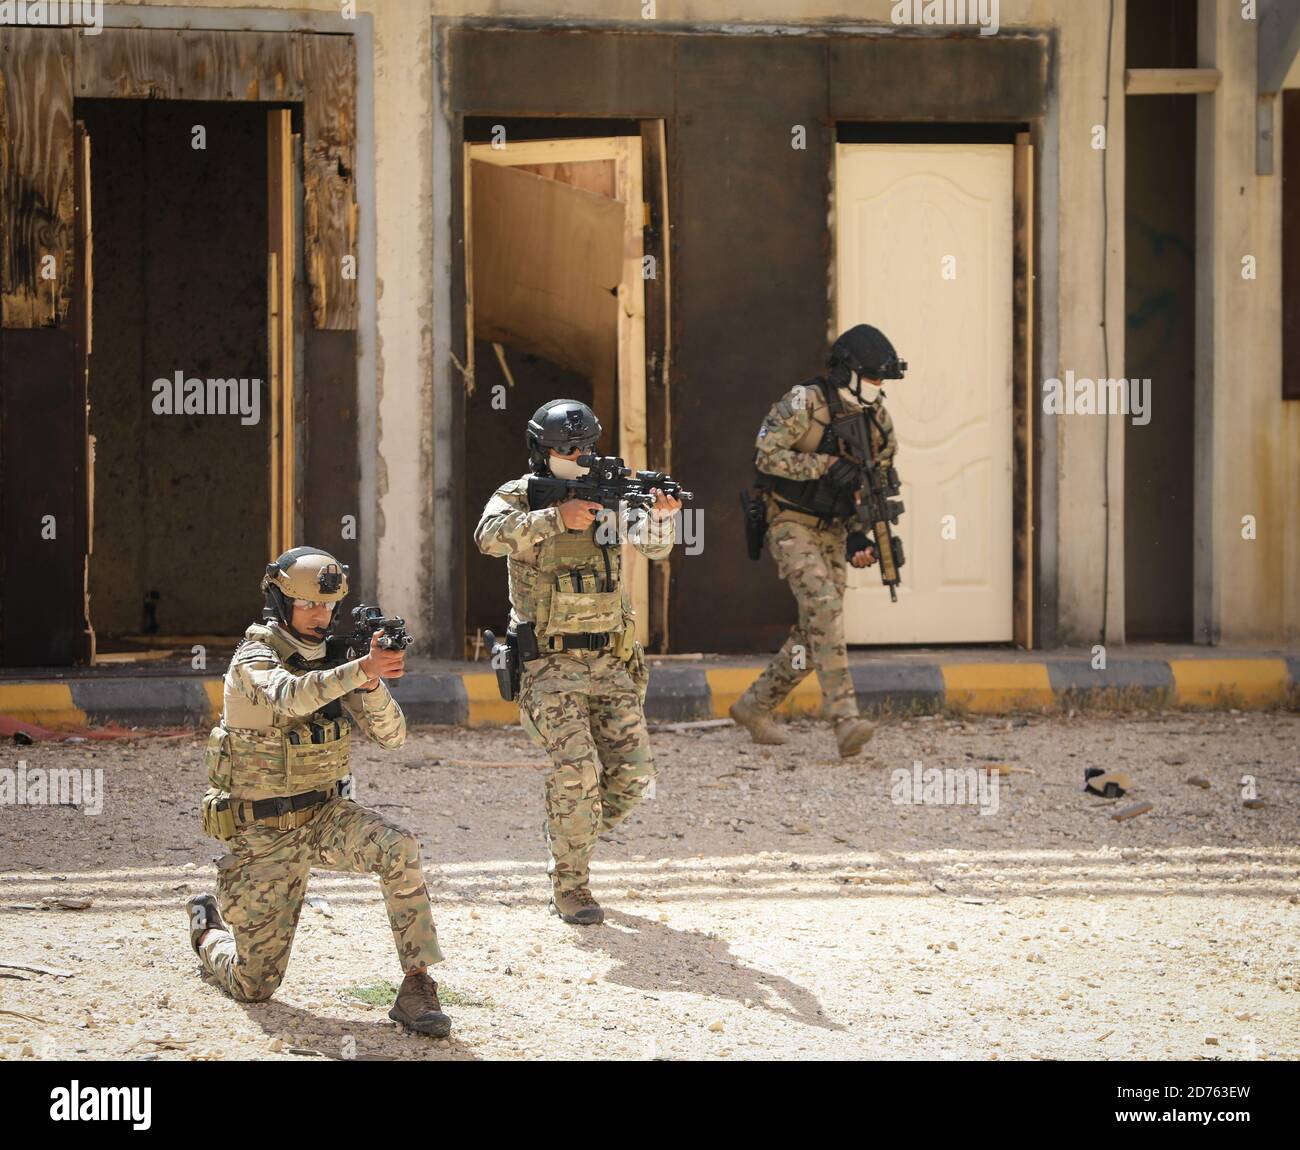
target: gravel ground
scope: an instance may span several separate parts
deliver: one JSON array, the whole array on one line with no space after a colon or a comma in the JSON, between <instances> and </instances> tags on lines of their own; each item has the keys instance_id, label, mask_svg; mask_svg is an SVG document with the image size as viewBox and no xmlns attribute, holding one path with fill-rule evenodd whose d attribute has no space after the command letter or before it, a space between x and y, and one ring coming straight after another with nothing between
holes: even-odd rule
<instances>
[{"instance_id":1,"label":"gravel ground","mask_svg":"<svg viewBox=\"0 0 1300 1150\"><path fill-rule=\"evenodd\" d=\"M897 719L883 725L859 761L838 762L827 726L795 722L787 748L758 748L732 726L655 733L659 775L654 795L598 849L592 888L608 912L604 927L569 927L546 913L540 757L519 730L421 730L395 753L368 747L360 755L358 797L418 832L447 962L435 970L456 1029L448 1041L405 1035L386 1019L385 983L401 981L375 879L318 871L283 985L269 1004L235 1004L203 981L188 942L183 899L213 885L217 847L199 829L202 744L194 738L0 748L0 768L102 767L106 799L97 817L70 806L0 808L0 1058L138 1059L483 1058L1295 1059L1300 1056L1300 715L1172 712L1019 719ZM1003 764L994 806L900 804L894 771ZM1086 765L1129 772L1133 790L1107 801L1080 791ZM1244 808L1242 778L1250 775L1263 807ZM1149 801L1149 813L1114 822L1113 812Z\"/></svg>"}]
</instances>

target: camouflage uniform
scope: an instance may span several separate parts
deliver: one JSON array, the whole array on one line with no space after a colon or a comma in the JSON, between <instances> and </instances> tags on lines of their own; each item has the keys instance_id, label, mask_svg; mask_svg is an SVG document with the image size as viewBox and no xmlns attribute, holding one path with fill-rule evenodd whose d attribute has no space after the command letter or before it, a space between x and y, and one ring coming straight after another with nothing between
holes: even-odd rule
<instances>
[{"instance_id":1,"label":"camouflage uniform","mask_svg":"<svg viewBox=\"0 0 1300 1150\"><path fill-rule=\"evenodd\" d=\"M405 717L382 681L371 693L361 689L368 678L356 661L314 672L292 657L319 658L322 650L303 645L274 623L249 628L227 671L222 722L212 732L207 755L211 797L228 795L239 825L218 865L220 911L230 930L210 929L199 946L200 961L221 987L238 1000L259 1001L269 998L283 979L311 868L378 874L400 961L407 972L442 960L420 860L419 844L412 834L338 792L347 778L351 727L357 727L383 747L399 747L405 740ZM325 803L251 822L251 801L317 790L331 795Z\"/></svg>"},{"instance_id":2,"label":"camouflage uniform","mask_svg":"<svg viewBox=\"0 0 1300 1150\"><path fill-rule=\"evenodd\" d=\"M589 864L597 838L620 822L643 796L655 774L643 709L648 674L640 645L627 632L635 623L622 572L618 543L602 548L600 539L613 536L611 512L605 512L585 531L566 530L556 506L529 511L526 476L500 486L483 511L474 538L484 554L507 557L512 628L525 621L536 624L541 656L522 665L520 703L521 723L533 741L546 749L553 763L545 782L546 830L552 859L548 867L557 891L572 891L587 886ZM672 519L647 519L627 536L651 560L668 556L673 543ZM561 634L611 633L611 644L599 650L557 649ZM620 658L619 633L627 637Z\"/></svg>"},{"instance_id":3,"label":"camouflage uniform","mask_svg":"<svg viewBox=\"0 0 1300 1150\"><path fill-rule=\"evenodd\" d=\"M820 520L817 516L784 507L772 493L767 491L768 543L781 577L788 582L798 605L798 619L779 652L746 694L764 713L777 707L814 668L822 690L824 715L832 721L856 717L858 709L848 662L844 631L843 608L847 569L847 530L844 519ZM819 390L803 383L786 394L768 413L756 440L756 466L760 472L792 480L815 480L824 476L836 458L818 451L830 416ZM879 397L869 405L885 437L877 447L882 464L893 458L897 445L892 422ZM861 411L864 406L844 390L840 393L847 412Z\"/></svg>"}]
</instances>

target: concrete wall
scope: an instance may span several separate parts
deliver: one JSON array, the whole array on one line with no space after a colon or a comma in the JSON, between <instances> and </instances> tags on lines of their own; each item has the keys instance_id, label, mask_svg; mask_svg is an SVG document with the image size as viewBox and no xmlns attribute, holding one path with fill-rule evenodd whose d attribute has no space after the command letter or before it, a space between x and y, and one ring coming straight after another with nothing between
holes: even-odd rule
<instances>
[{"instance_id":1,"label":"concrete wall","mask_svg":"<svg viewBox=\"0 0 1300 1150\"><path fill-rule=\"evenodd\" d=\"M1225 643L1300 637L1300 515L1294 495L1300 483L1300 408L1280 402L1279 178L1254 176L1254 24L1240 20L1237 4L1220 4L1216 61L1224 76L1218 95L1203 98L1213 109L1213 149L1199 141L1201 162L1213 165L1214 231L1213 451L1215 628ZM448 348L434 345L435 309L445 307L446 267L434 265L434 222L448 211L434 180L434 16L597 22L620 20L644 29L640 0L518 0L512 3L429 3L424 0L362 0L357 7L373 19L377 226L378 338L375 390L379 435L376 466L379 591L385 606L403 613L425 633L462 621L434 619L428 607L435 525L431 523L433 364ZM1001 24L1055 30L1053 90L1040 188L1038 292L1053 302L1043 329L1039 376L1123 374L1123 0L1118 0L1109 78L1105 75L1108 4L1069 0L1003 0ZM1120 418L1076 417L1044 419L1043 470L1037 496L1048 504L1040 537L1040 585L1056 597L1049 607L1058 641L1091 641L1105 630L1111 640L1123 638L1123 428ZM691 24L853 23L890 29L891 0L659 0L653 22L663 28ZM1106 93L1111 103L1108 157L1093 147L1093 127L1106 121ZM1238 543L1241 514L1257 515L1260 536L1253 544ZM1259 256L1260 279L1243 283L1237 271L1246 252ZM1107 292L1108 371L1100 322L1103 276ZM297 6L337 15L337 0L314 0ZM1103 180L1109 202L1109 228L1103 253ZM1105 507L1107 473L1110 478L1109 529Z\"/></svg>"},{"instance_id":2,"label":"concrete wall","mask_svg":"<svg viewBox=\"0 0 1300 1150\"><path fill-rule=\"evenodd\" d=\"M1255 175L1256 34L1253 26L1239 18L1235 5L1218 5L1213 63L1223 77L1209 114L1214 132L1208 180L1214 274L1212 305L1214 404L1212 436L1214 523L1212 624L1222 642L1275 642L1300 636L1300 403L1281 401L1281 178ZM1242 539L1242 516L1255 516L1259 531L1254 541ZM1256 256L1259 278L1247 281L1241 274L1242 258ZM1292 67L1287 86L1300 86L1300 70ZM1280 172L1280 157L1275 153L1274 172ZM1207 60L1203 28L1202 62ZM1197 291L1211 290L1201 281Z\"/></svg>"}]
</instances>

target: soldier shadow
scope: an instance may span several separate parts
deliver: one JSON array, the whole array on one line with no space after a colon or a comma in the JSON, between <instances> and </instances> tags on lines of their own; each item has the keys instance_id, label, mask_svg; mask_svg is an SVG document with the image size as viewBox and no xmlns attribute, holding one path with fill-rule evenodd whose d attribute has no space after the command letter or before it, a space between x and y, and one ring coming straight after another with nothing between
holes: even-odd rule
<instances>
[{"instance_id":1,"label":"soldier shadow","mask_svg":"<svg viewBox=\"0 0 1300 1150\"><path fill-rule=\"evenodd\" d=\"M291 1048L303 1049L302 1061L321 1059L345 1062L376 1061L457 1061L480 1060L480 1056L458 1039L453 1018L453 1032L449 1039L440 1040L424 1035L400 1033L391 1020L355 1021L333 1017L277 1001L273 998L265 1002L238 1002L253 1023L261 1028L269 1040L278 1037L284 1038L284 1047L279 1053L292 1053Z\"/></svg>"},{"instance_id":2,"label":"soldier shadow","mask_svg":"<svg viewBox=\"0 0 1300 1150\"><path fill-rule=\"evenodd\" d=\"M781 976L746 967L730 954L727 942L699 931L677 930L657 921L606 909L604 927L584 928L576 940L583 949L605 952L617 965L605 976L605 980L649 993L684 991L751 1004L794 1022L835 1031L845 1027L828 1019L814 994Z\"/></svg>"}]
</instances>

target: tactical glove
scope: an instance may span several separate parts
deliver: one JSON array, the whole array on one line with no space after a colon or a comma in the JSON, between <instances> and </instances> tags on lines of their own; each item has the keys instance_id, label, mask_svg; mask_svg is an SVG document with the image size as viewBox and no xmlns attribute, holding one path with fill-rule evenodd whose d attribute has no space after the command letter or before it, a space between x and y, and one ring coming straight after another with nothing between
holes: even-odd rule
<instances>
[{"instance_id":1,"label":"tactical glove","mask_svg":"<svg viewBox=\"0 0 1300 1150\"><path fill-rule=\"evenodd\" d=\"M860 471L855 465L844 459L838 459L825 473L826 479L836 488L842 490L850 490L857 486L860 478Z\"/></svg>"},{"instance_id":2,"label":"tactical glove","mask_svg":"<svg viewBox=\"0 0 1300 1150\"><path fill-rule=\"evenodd\" d=\"M846 542L846 557L850 562L856 554L863 550L872 550L871 543L866 534L860 531L855 531L848 534Z\"/></svg>"}]
</instances>

